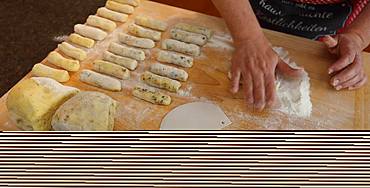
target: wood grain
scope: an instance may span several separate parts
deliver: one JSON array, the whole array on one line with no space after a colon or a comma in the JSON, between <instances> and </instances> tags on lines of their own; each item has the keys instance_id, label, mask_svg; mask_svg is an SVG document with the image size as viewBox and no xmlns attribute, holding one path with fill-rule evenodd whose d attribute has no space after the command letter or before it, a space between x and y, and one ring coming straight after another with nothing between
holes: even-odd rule
<instances>
[{"instance_id":1,"label":"wood grain","mask_svg":"<svg viewBox=\"0 0 370 188\"><path fill-rule=\"evenodd\" d=\"M311 78L311 96L313 104L313 113L310 118L304 119L293 117L289 117L279 112L273 111L256 114L247 110L244 103L242 94L233 95L229 93L230 82L227 78L232 52L229 48L232 44L226 27L222 19L186 10L152 2L144 1L130 18L129 24L136 15L145 15L166 21L171 26L179 22L186 22L206 26L214 30L216 34L211 43L205 46L201 56L195 60L195 66L188 70L190 77L189 81L183 84L183 89L191 91L189 96L182 96L175 94L171 94L174 102L169 107L156 106L137 99L131 96L131 89L135 84L135 80L148 64L155 62L155 56L157 49L151 50L152 57L141 64L138 70L134 72L132 80L123 82L125 90L121 92L109 92L81 83L78 79L78 73L72 74L72 80L65 85L75 86L83 90L93 90L105 93L121 103L116 121L115 130L157 130L164 115L179 105L194 101L209 101L217 104L222 108L234 124L224 128L241 130L250 129L313 129L369 129L370 111L370 85L356 91L344 91L338 92L333 90L328 83L327 67L336 59L328 53L323 45L317 42L276 32L265 30L267 36L273 45L283 47L288 50L293 60L306 69ZM91 68L91 62L100 57L114 39L110 36L89 53L89 58L82 63L82 68ZM0 130L18 130L9 119L5 104L6 96L3 96L0 100ZM370 75L370 55L364 52L364 59L366 63L366 71ZM127 23L119 26L121 30L126 31ZM168 31L163 38L168 38Z\"/></svg>"}]
</instances>

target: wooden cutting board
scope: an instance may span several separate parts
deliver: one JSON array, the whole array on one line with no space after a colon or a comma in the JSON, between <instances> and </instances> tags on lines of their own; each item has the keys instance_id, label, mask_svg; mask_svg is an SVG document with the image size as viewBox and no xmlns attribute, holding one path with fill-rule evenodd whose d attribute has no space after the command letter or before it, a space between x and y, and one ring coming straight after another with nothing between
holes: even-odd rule
<instances>
[{"instance_id":1,"label":"wooden cutting board","mask_svg":"<svg viewBox=\"0 0 370 188\"><path fill-rule=\"evenodd\" d=\"M345 91L337 92L330 87L327 72L328 67L336 59L328 54L326 48L320 43L276 32L265 30L265 33L273 45L283 47L288 51L295 62L306 69L311 79L311 96L313 104L313 115L309 118L289 117L279 112L265 112L258 114L251 113L245 107L242 94L234 95L229 93L230 82L227 77L232 53L232 44L230 35L222 19L149 1L143 1L142 5L137 8L127 23L119 25L118 29L103 41L98 43L96 47L89 52L89 58L82 63L82 69L91 67L91 62L100 57L112 41L117 41L116 37L119 32L126 31L127 26L136 15L145 15L168 22L170 27L179 22L186 22L209 27L215 31L215 36L202 50L202 55L195 60L195 66L188 70L190 77L189 81L183 84L180 94L171 94L174 103L167 107L153 105L137 99L131 96L131 88L137 84L138 77L146 68L148 64L155 62L155 55L158 49L150 50L151 58L140 64L139 68L132 75L132 80L122 82L125 89L121 92L109 92L81 83L78 79L78 73L73 74L71 80L66 85L77 87L82 90L99 91L107 94L121 103L116 120L115 130L157 130L163 117L171 110L180 105L195 101L208 101L216 103L222 108L233 123L231 126L225 127L226 130L233 129L241 130L252 129L264 130L271 129L370 129L370 88L369 84L362 89L355 91ZM0 100L0 130L18 130L9 119L5 103L6 94ZM370 54L364 53L364 60L366 64L366 71L370 76ZM167 31L162 38L168 38Z\"/></svg>"}]
</instances>

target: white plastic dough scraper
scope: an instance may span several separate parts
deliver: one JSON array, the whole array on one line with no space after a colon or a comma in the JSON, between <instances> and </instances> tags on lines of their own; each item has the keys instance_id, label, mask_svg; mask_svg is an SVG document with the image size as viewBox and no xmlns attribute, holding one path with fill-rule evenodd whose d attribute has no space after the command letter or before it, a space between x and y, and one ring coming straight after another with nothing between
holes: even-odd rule
<instances>
[{"instance_id":1,"label":"white plastic dough scraper","mask_svg":"<svg viewBox=\"0 0 370 188\"><path fill-rule=\"evenodd\" d=\"M193 103L189 103L178 107L173 110L166 115L162 121L161 124L160 130L220 130L226 126L230 125L232 123L219 106L211 103L199 102L195 102Z\"/></svg>"}]
</instances>

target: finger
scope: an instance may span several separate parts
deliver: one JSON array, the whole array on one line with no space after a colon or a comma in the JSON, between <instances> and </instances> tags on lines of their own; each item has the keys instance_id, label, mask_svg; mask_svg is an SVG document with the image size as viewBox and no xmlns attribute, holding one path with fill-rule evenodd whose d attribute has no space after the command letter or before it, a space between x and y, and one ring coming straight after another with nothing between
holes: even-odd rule
<instances>
[{"instance_id":1,"label":"finger","mask_svg":"<svg viewBox=\"0 0 370 188\"><path fill-rule=\"evenodd\" d=\"M325 35L327 36L322 37L322 41L330 50L330 48L334 48L337 47L338 43L338 39L337 36L333 37L329 35Z\"/></svg>"},{"instance_id":2,"label":"finger","mask_svg":"<svg viewBox=\"0 0 370 188\"><path fill-rule=\"evenodd\" d=\"M256 109L259 111L263 110L265 106L265 88L264 77L262 73L254 73L253 76L253 87L254 105L254 109Z\"/></svg>"},{"instance_id":3,"label":"finger","mask_svg":"<svg viewBox=\"0 0 370 188\"><path fill-rule=\"evenodd\" d=\"M328 72L330 74L340 71L349 65L353 62L356 56L356 54L351 51L347 51L347 52L340 56L340 57L334 64L329 67Z\"/></svg>"},{"instance_id":4,"label":"finger","mask_svg":"<svg viewBox=\"0 0 370 188\"><path fill-rule=\"evenodd\" d=\"M244 84L243 86L245 99L248 107L252 106L254 102L253 93L253 83L252 76L248 73L243 73L243 80Z\"/></svg>"},{"instance_id":5,"label":"finger","mask_svg":"<svg viewBox=\"0 0 370 188\"><path fill-rule=\"evenodd\" d=\"M270 74L266 74L265 79L265 86L266 92L265 90L266 102L266 106L267 108L271 108L274 104L276 99L276 91L275 80L274 73L268 73Z\"/></svg>"},{"instance_id":6,"label":"finger","mask_svg":"<svg viewBox=\"0 0 370 188\"><path fill-rule=\"evenodd\" d=\"M366 75L361 81L350 87L349 86L349 90L355 90L360 88L366 84L368 80L368 78Z\"/></svg>"},{"instance_id":7,"label":"finger","mask_svg":"<svg viewBox=\"0 0 370 188\"><path fill-rule=\"evenodd\" d=\"M233 63L231 73L231 81L232 79L231 88L231 92L235 94L236 93L239 91L240 83L241 71L237 63Z\"/></svg>"},{"instance_id":8,"label":"finger","mask_svg":"<svg viewBox=\"0 0 370 188\"><path fill-rule=\"evenodd\" d=\"M359 73L361 74L354 75L356 76L354 77L343 83L342 83L335 87L337 91L338 90L339 90L351 87L363 80L365 77L363 73Z\"/></svg>"},{"instance_id":9,"label":"finger","mask_svg":"<svg viewBox=\"0 0 370 188\"><path fill-rule=\"evenodd\" d=\"M333 86L338 90L342 89L340 86L341 85L345 82L346 82L352 79L361 72L362 64L362 59L360 55L357 55L353 63L348 66L347 68L343 70L332 78L331 81ZM339 86L339 89L338 88Z\"/></svg>"},{"instance_id":10,"label":"finger","mask_svg":"<svg viewBox=\"0 0 370 188\"><path fill-rule=\"evenodd\" d=\"M294 78L302 76L303 69L302 68L298 68L298 69L293 68L286 63L281 60L280 60L277 65L277 70L283 74L284 75Z\"/></svg>"}]
</instances>

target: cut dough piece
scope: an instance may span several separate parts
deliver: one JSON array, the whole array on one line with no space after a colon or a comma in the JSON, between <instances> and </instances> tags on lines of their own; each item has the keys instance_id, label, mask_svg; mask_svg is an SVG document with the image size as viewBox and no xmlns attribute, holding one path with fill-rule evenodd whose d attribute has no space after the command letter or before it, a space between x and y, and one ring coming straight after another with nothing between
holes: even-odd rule
<instances>
[{"instance_id":1,"label":"cut dough piece","mask_svg":"<svg viewBox=\"0 0 370 188\"><path fill-rule=\"evenodd\" d=\"M151 39L155 41L160 41L161 39L161 32L160 32L150 29L139 26L135 24L132 24L128 26L128 29L129 33L139 37Z\"/></svg>"},{"instance_id":2,"label":"cut dough piece","mask_svg":"<svg viewBox=\"0 0 370 188\"><path fill-rule=\"evenodd\" d=\"M75 47L72 45L66 42L64 42L58 45L58 49L64 54L74 59L76 59L82 61L86 59L87 57L87 53L83 50L79 48Z\"/></svg>"},{"instance_id":3,"label":"cut dough piece","mask_svg":"<svg viewBox=\"0 0 370 188\"><path fill-rule=\"evenodd\" d=\"M132 93L133 95L134 96L145 101L152 103L152 104L165 105L167 106L171 104L171 98L170 96L154 90L148 88L140 87L142 86L138 86L136 87L135 87Z\"/></svg>"},{"instance_id":4,"label":"cut dough piece","mask_svg":"<svg viewBox=\"0 0 370 188\"><path fill-rule=\"evenodd\" d=\"M181 83L175 80L174 80L164 77L154 74L148 71L146 71L142 76L142 80L149 85L155 87L162 89L165 89L172 92L178 92L181 86Z\"/></svg>"},{"instance_id":5,"label":"cut dough piece","mask_svg":"<svg viewBox=\"0 0 370 188\"><path fill-rule=\"evenodd\" d=\"M69 41L80 46L88 48L92 48L94 46L95 42L95 41L89 38L81 36L81 35L74 33L69 36Z\"/></svg>"},{"instance_id":6,"label":"cut dough piece","mask_svg":"<svg viewBox=\"0 0 370 188\"><path fill-rule=\"evenodd\" d=\"M108 19L101 17L93 15L90 15L88 18L86 23L91 26L93 26L102 29L106 31L111 32L117 27L116 23Z\"/></svg>"},{"instance_id":7,"label":"cut dough piece","mask_svg":"<svg viewBox=\"0 0 370 188\"><path fill-rule=\"evenodd\" d=\"M167 39L162 42L162 49L173 51L189 55L195 56L199 56L201 52L200 51L200 47L196 45L186 43L171 39Z\"/></svg>"},{"instance_id":8,"label":"cut dough piece","mask_svg":"<svg viewBox=\"0 0 370 188\"><path fill-rule=\"evenodd\" d=\"M68 72L64 70L55 69L40 63L39 64L35 64L31 72L32 75L38 77L46 77L51 78L59 82L63 83L69 81L70 77Z\"/></svg>"},{"instance_id":9,"label":"cut dough piece","mask_svg":"<svg viewBox=\"0 0 370 188\"><path fill-rule=\"evenodd\" d=\"M103 53L103 59L105 60L116 64L127 68L132 71L136 69L138 65L138 62L136 60L125 57L122 57L114 54L107 51Z\"/></svg>"},{"instance_id":10,"label":"cut dough piece","mask_svg":"<svg viewBox=\"0 0 370 188\"><path fill-rule=\"evenodd\" d=\"M9 93L6 104L11 118L15 123L18 128L25 131L51 131L51 119L58 107L70 98L80 91L76 88L65 86L50 78L34 77L34 78L23 80L18 83Z\"/></svg>"},{"instance_id":11,"label":"cut dough piece","mask_svg":"<svg viewBox=\"0 0 370 188\"><path fill-rule=\"evenodd\" d=\"M182 67L189 68L193 66L193 58L188 56L184 55L174 52L166 51L162 50L158 53L157 58L157 60L161 62L169 63L177 65Z\"/></svg>"},{"instance_id":12,"label":"cut dough piece","mask_svg":"<svg viewBox=\"0 0 370 188\"><path fill-rule=\"evenodd\" d=\"M134 7L130 6L130 5L118 3L114 1L110 0L108 0L106 3L106 8L107 8L114 11L127 14L132 14L134 11Z\"/></svg>"},{"instance_id":13,"label":"cut dough piece","mask_svg":"<svg viewBox=\"0 0 370 188\"><path fill-rule=\"evenodd\" d=\"M126 22L128 18L128 15L126 14L121 13L110 10L104 7L100 8L99 8L97 12L97 15L113 21L120 22Z\"/></svg>"},{"instance_id":14,"label":"cut dough piece","mask_svg":"<svg viewBox=\"0 0 370 188\"><path fill-rule=\"evenodd\" d=\"M145 54L143 50L139 50L131 47L129 47L115 43L114 41L113 43L111 43L109 47L109 51L113 53L121 56L126 57L137 60L137 61L141 61L145 60Z\"/></svg>"},{"instance_id":15,"label":"cut dough piece","mask_svg":"<svg viewBox=\"0 0 370 188\"><path fill-rule=\"evenodd\" d=\"M60 54L57 52L53 51L46 57L47 61L54 65L62 68L68 71L75 72L79 70L80 66L79 61L77 60L68 59L64 57Z\"/></svg>"},{"instance_id":16,"label":"cut dough piece","mask_svg":"<svg viewBox=\"0 0 370 188\"><path fill-rule=\"evenodd\" d=\"M101 60L97 60L93 62L93 70L97 72L109 75L124 80L129 78L130 76L130 71L127 69L119 65L105 61Z\"/></svg>"},{"instance_id":17,"label":"cut dough piece","mask_svg":"<svg viewBox=\"0 0 370 188\"><path fill-rule=\"evenodd\" d=\"M135 17L135 24L152 29L162 31L166 31L167 27L168 27L167 23L159 20L147 17L142 16L139 16Z\"/></svg>"},{"instance_id":18,"label":"cut dough piece","mask_svg":"<svg viewBox=\"0 0 370 188\"><path fill-rule=\"evenodd\" d=\"M66 102L57 110L52 119L52 126L55 131L113 131L115 114L117 109L118 103L110 97L102 93L94 92L81 92L70 99Z\"/></svg>"},{"instance_id":19,"label":"cut dough piece","mask_svg":"<svg viewBox=\"0 0 370 188\"><path fill-rule=\"evenodd\" d=\"M112 0L119 3L126 4L136 7L139 6L140 2L140 0Z\"/></svg>"},{"instance_id":20,"label":"cut dough piece","mask_svg":"<svg viewBox=\"0 0 370 188\"><path fill-rule=\"evenodd\" d=\"M170 31L171 37L172 38L183 42L195 44L201 46L205 45L207 42L207 37L201 34L193 33L178 29L173 29Z\"/></svg>"},{"instance_id":21,"label":"cut dough piece","mask_svg":"<svg viewBox=\"0 0 370 188\"><path fill-rule=\"evenodd\" d=\"M172 79L181 81L185 81L188 79L188 75L186 71L173 67L165 65L159 63L155 63L150 66L150 71L155 74L167 77Z\"/></svg>"},{"instance_id":22,"label":"cut dough piece","mask_svg":"<svg viewBox=\"0 0 370 188\"><path fill-rule=\"evenodd\" d=\"M127 45L140 48L149 49L154 48L155 46L155 42L153 40L145 38L141 38L129 35L124 33L120 33L119 36L119 41Z\"/></svg>"},{"instance_id":23,"label":"cut dough piece","mask_svg":"<svg viewBox=\"0 0 370 188\"><path fill-rule=\"evenodd\" d=\"M76 26L75 24L74 31L77 33L85 37L87 37L93 39L97 41L100 41L106 38L107 37L107 33L100 29L93 27L81 24L77 24Z\"/></svg>"},{"instance_id":24,"label":"cut dough piece","mask_svg":"<svg viewBox=\"0 0 370 188\"><path fill-rule=\"evenodd\" d=\"M209 39L212 37L213 33L213 31L207 28L199 26L189 24L185 23L180 23L176 25L175 26L174 28L183 30L189 32L201 34L205 36Z\"/></svg>"},{"instance_id":25,"label":"cut dough piece","mask_svg":"<svg viewBox=\"0 0 370 188\"><path fill-rule=\"evenodd\" d=\"M80 75L80 80L85 83L104 89L112 91L121 91L122 88L121 83L120 81L116 79L99 73L89 70L83 70Z\"/></svg>"}]
</instances>

